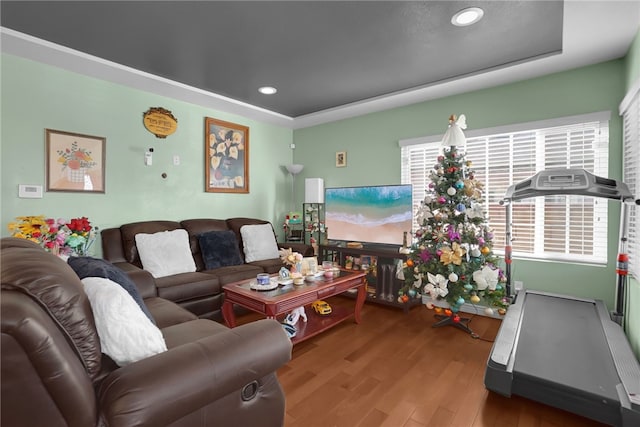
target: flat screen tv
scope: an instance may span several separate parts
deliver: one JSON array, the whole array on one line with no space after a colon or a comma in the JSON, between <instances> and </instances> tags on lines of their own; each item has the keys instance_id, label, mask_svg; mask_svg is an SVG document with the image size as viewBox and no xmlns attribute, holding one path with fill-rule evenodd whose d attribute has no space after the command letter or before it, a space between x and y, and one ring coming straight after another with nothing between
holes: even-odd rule
<instances>
[{"instance_id":1,"label":"flat screen tv","mask_svg":"<svg viewBox=\"0 0 640 427\"><path fill-rule=\"evenodd\" d=\"M325 222L330 240L349 241L396 245L402 245L404 232L411 233L413 208L412 203L412 185L396 185L325 188Z\"/></svg>"}]
</instances>

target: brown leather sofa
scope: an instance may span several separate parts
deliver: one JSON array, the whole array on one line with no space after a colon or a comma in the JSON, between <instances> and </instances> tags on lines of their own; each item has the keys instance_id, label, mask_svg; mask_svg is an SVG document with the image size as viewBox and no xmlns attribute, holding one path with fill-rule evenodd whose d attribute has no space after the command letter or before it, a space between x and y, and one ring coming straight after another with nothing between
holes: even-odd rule
<instances>
[{"instance_id":1,"label":"brown leather sofa","mask_svg":"<svg viewBox=\"0 0 640 427\"><path fill-rule=\"evenodd\" d=\"M278 321L265 319L231 329L211 320L200 319L173 303L154 296L144 300L164 337L168 350L119 368L108 356L102 354L92 310L81 281L67 263L31 242L15 238L5 238L0 241L1 295L1 357L0 424L4 426L54 427L61 426L89 427L174 426L282 426L284 418L284 396L275 372L291 358L291 344Z\"/></svg>"},{"instance_id":2,"label":"brown leather sofa","mask_svg":"<svg viewBox=\"0 0 640 427\"><path fill-rule=\"evenodd\" d=\"M129 274L141 291L143 297L158 296L177 303L199 317L222 321L223 285L237 281L255 278L259 272L277 273L283 265L279 258L221 267L206 271L197 237L204 232L232 230L236 236L243 262L244 260L243 242L240 230L243 225L266 224L271 223L259 219L238 217L227 219L192 219L180 221L147 221L125 224L115 228L101 230L103 257ZM196 272L182 273L159 278L155 278L143 269L136 246L135 235L139 233L151 234L164 231L171 231L179 228L185 229L188 233L191 251L197 268ZM303 243L279 243L279 248L289 248L306 256L313 256L313 248Z\"/></svg>"}]
</instances>

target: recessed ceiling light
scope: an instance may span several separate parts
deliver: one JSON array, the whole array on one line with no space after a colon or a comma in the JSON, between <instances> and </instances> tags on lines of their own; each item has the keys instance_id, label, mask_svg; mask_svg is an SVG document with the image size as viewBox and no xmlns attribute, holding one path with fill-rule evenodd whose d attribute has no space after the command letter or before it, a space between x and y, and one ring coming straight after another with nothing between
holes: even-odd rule
<instances>
[{"instance_id":1,"label":"recessed ceiling light","mask_svg":"<svg viewBox=\"0 0 640 427\"><path fill-rule=\"evenodd\" d=\"M265 87L261 87L257 90L261 93L267 95L275 94L277 91L277 89L273 87L269 86L263 86Z\"/></svg>"},{"instance_id":2,"label":"recessed ceiling light","mask_svg":"<svg viewBox=\"0 0 640 427\"><path fill-rule=\"evenodd\" d=\"M459 11L451 18L451 23L456 26L468 26L473 24L477 22L482 18L484 13L483 9L476 7L471 7Z\"/></svg>"}]
</instances>

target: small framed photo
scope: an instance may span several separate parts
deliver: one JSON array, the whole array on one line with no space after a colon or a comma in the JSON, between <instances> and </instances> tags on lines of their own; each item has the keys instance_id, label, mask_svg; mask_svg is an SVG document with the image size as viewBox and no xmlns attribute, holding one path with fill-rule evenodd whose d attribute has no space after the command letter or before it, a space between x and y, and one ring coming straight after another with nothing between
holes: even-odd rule
<instances>
[{"instance_id":1,"label":"small framed photo","mask_svg":"<svg viewBox=\"0 0 640 427\"><path fill-rule=\"evenodd\" d=\"M315 257L304 257L302 260L302 265L301 272L303 275L314 274L318 272L318 267L317 258Z\"/></svg>"},{"instance_id":2,"label":"small framed photo","mask_svg":"<svg viewBox=\"0 0 640 427\"><path fill-rule=\"evenodd\" d=\"M346 151L339 151L341 152L336 152L336 167L346 167L347 163L347 155Z\"/></svg>"},{"instance_id":3,"label":"small framed photo","mask_svg":"<svg viewBox=\"0 0 640 427\"><path fill-rule=\"evenodd\" d=\"M46 129L46 191L75 192L86 192L105 193L105 154L106 138L48 129Z\"/></svg>"},{"instance_id":4,"label":"small framed photo","mask_svg":"<svg viewBox=\"0 0 640 427\"><path fill-rule=\"evenodd\" d=\"M231 193L249 193L249 128L238 124L223 121L212 118L205 118L205 168L206 192Z\"/></svg>"}]
</instances>

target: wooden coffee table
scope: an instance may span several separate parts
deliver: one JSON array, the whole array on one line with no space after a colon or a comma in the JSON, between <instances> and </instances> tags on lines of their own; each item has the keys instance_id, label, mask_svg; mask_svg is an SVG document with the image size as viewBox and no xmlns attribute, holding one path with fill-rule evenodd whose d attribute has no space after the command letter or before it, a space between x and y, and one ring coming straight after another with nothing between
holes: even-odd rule
<instances>
[{"instance_id":1,"label":"wooden coffee table","mask_svg":"<svg viewBox=\"0 0 640 427\"><path fill-rule=\"evenodd\" d=\"M237 326L233 307L234 303L264 315L268 318L276 318L287 313L300 306L306 306L307 323L302 318L296 323L297 335L291 340L294 344L314 336L353 316L356 323L360 323L360 314L366 298L366 288L365 273L361 271L350 271L342 270L338 276L331 279L320 278L314 282L305 281L305 285L294 285L280 286L276 289L269 291L256 291L250 289L250 284L254 279L227 284L223 287L225 298L222 310L225 322L231 328ZM317 300L327 298L353 289L357 289L357 294L354 310L339 306L332 306L332 313L325 316L318 315L309 305Z\"/></svg>"}]
</instances>

